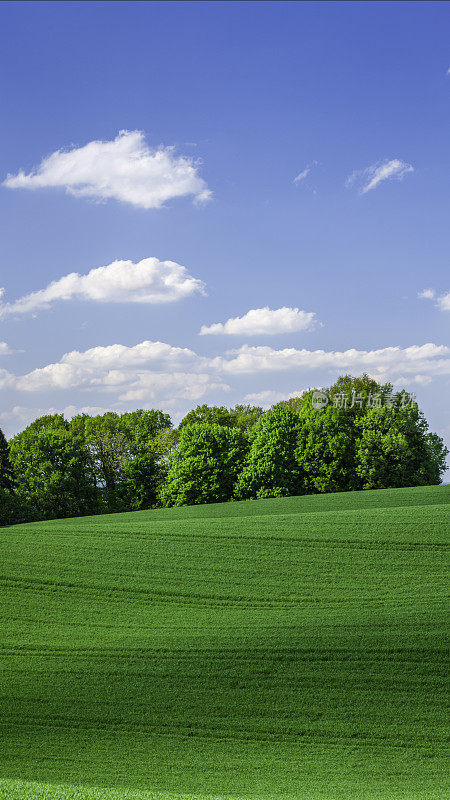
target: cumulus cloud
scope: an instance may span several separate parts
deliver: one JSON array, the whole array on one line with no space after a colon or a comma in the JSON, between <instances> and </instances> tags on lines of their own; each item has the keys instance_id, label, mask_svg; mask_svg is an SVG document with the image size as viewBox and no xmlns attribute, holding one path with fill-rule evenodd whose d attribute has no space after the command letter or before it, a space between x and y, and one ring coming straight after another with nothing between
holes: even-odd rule
<instances>
[{"instance_id":1,"label":"cumulus cloud","mask_svg":"<svg viewBox=\"0 0 450 800\"><path fill-rule=\"evenodd\" d=\"M119 396L120 400L124 402L153 400L162 397L179 400L197 401L207 393L215 390L224 391L229 391L230 387L221 381L212 379L209 373L184 373L180 372L168 373L160 373L144 372L139 374Z\"/></svg>"},{"instance_id":2,"label":"cumulus cloud","mask_svg":"<svg viewBox=\"0 0 450 800\"><path fill-rule=\"evenodd\" d=\"M401 180L409 173L414 171L413 166L399 159L392 159L379 162L363 170L355 171L349 177L346 182L346 186L357 185L361 194L364 194L375 188L382 182L390 179Z\"/></svg>"},{"instance_id":3,"label":"cumulus cloud","mask_svg":"<svg viewBox=\"0 0 450 800\"><path fill-rule=\"evenodd\" d=\"M183 399L196 401L208 391L216 390L227 391L230 387L208 369L210 361L199 356L189 349L176 347L160 342L144 341L134 346L114 345L92 348L84 352L73 351L64 355L59 361L34 370L22 376L13 377L8 374L8 384L21 391L28 392L59 390L63 391L79 389L114 394L118 401L125 402L146 401L171 402Z\"/></svg>"},{"instance_id":4,"label":"cumulus cloud","mask_svg":"<svg viewBox=\"0 0 450 800\"><path fill-rule=\"evenodd\" d=\"M84 351L72 351L64 355L59 361L34 370L16 379L17 388L27 391L50 389L67 389L77 387L92 387L97 386L112 387L125 386L135 379L138 374L150 366L156 372L178 370L184 366L190 371L201 368L202 359L187 348L174 347L165 343L146 340L133 346L127 346L118 344L94 347Z\"/></svg>"},{"instance_id":5,"label":"cumulus cloud","mask_svg":"<svg viewBox=\"0 0 450 800\"><path fill-rule=\"evenodd\" d=\"M436 298L436 306L439 310L444 311L450 311L450 291L444 293L436 297L436 291L433 289L424 289L418 293L418 297L424 299L428 299L432 300Z\"/></svg>"},{"instance_id":6,"label":"cumulus cloud","mask_svg":"<svg viewBox=\"0 0 450 800\"><path fill-rule=\"evenodd\" d=\"M291 348L275 349L270 347L246 345L214 358L204 357L187 348L176 347L162 342L145 341L132 346L114 345L67 353L58 361L33 370L24 375L13 375L5 370L0 370L0 388L29 394L38 392L47 393L69 393L66 401L90 408L115 407L122 404L156 405L173 409L185 403L190 405L213 392L229 392L229 382L247 376L252 377L273 373L290 373L296 382L303 378L304 385L310 384L313 379L309 373L320 370L322 383L325 373L332 379L344 373L360 374L364 371L379 381L389 380L396 384L425 385L435 378L450 375L450 347L431 343L406 347L390 347L373 350L350 349L345 351L312 350ZM291 396L300 396L301 390L288 393L281 391L272 375L270 388L245 395L245 401L267 406ZM89 393L91 400L87 405L74 392Z\"/></svg>"},{"instance_id":7,"label":"cumulus cloud","mask_svg":"<svg viewBox=\"0 0 450 800\"><path fill-rule=\"evenodd\" d=\"M2 341L0 343L0 355L8 355L12 352L10 348L6 342Z\"/></svg>"},{"instance_id":8,"label":"cumulus cloud","mask_svg":"<svg viewBox=\"0 0 450 800\"><path fill-rule=\"evenodd\" d=\"M389 379L394 380L400 376L407 376L408 380L417 382L417 377L425 375L434 376L450 374L450 347L428 343L402 348L398 346L366 351L354 349L343 351L334 351L298 349L293 348L275 349L268 346L244 346L228 353L225 357L218 357L213 360L215 366L226 374L250 374L266 372L292 371L317 369L330 370L334 373L350 372L356 374L366 371L376 379L383 380Z\"/></svg>"},{"instance_id":9,"label":"cumulus cloud","mask_svg":"<svg viewBox=\"0 0 450 800\"><path fill-rule=\"evenodd\" d=\"M249 310L243 317L230 318L224 323L215 323L209 326L202 325L199 335L218 334L247 336L262 335L269 335L311 330L316 323L315 313L302 311L297 308L285 307L274 310L267 307Z\"/></svg>"},{"instance_id":10,"label":"cumulus cloud","mask_svg":"<svg viewBox=\"0 0 450 800\"><path fill-rule=\"evenodd\" d=\"M418 297L421 299L433 299L435 296L435 290L430 288L428 288L422 290L418 292Z\"/></svg>"},{"instance_id":11,"label":"cumulus cloud","mask_svg":"<svg viewBox=\"0 0 450 800\"><path fill-rule=\"evenodd\" d=\"M204 294L204 283L192 277L184 267L172 261L163 261L150 257L135 263L128 260L117 260L106 266L95 268L83 275L73 272L51 283L44 289L30 293L11 303L0 303L0 319L6 315L29 313L48 308L56 302L77 299L100 302L153 304L172 302L198 292Z\"/></svg>"},{"instance_id":12,"label":"cumulus cloud","mask_svg":"<svg viewBox=\"0 0 450 800\"><path fill-rule=\"evenodd\" d=\"M441 311L450 311L450 291L446 293L437 298L437 305Z\"/></svg>"},{"instance_id":13,"label":"cumulus cloud","mask_svg":"<svg viewBox=\"0 0 450 800\"><path fill-rule=\"evenodd\" d=\"M162 342L145 341L133 346L112 345L67 353L59 361L34 370L22 376L12 376L4 370L0 377L9 384L13 381L16 388L28 392L55 389L64 390L78 388L125 392L151 388L152 381L171 388L168 376L176 376L176 383L187 379L191 375L198 385L206 385L207 379L223 387L221 376L287 371L328 370L335 372L351 371L354 375L364 371L380 379L404 376L413 381L420 375L450 375L450 347L431 343L406 347L390 347L374 350L360 350L332 351L289 348L277 349L267 346L255 346L245 345L222 356L211 358L204 357L187 348L175 347ZM186 392L193 391L190 383Z\"/></svg>"},{"instance_id":14,"label":"cumulus cloud","mask_svg":"<svg viewBox=\"0 0 450 800\"><path fill-rule=\"evenodd\" d=\"M42 160L40 165L27 174L22 169L16 175L8 174L2 185L13 189L64 188L69 193L78 197L86 197L101 201L115 199L144 209L159 208L168 200L184 196L192 196L198 202L207 200L211 194L205 182L199 175L199 165L192 158L175 155L173 148L161 146L154 150L147 145L143 132L136 131L121 131L113 141L92 141L83 146L64 150L58 150Z\"/></svg>"}]
</instances>

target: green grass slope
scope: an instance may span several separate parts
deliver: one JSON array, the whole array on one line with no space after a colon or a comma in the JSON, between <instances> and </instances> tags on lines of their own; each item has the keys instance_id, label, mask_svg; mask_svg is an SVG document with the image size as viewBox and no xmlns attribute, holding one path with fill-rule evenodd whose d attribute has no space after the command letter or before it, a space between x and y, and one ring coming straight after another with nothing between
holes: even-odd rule
<instances>
[{"instance_id":1,"label":"green grass slope","mask_svg":"<svg viewBox=\"0 0 450 800\"><path fill-rule=\"evenodd\" d=\"M446 562L450 516L450 486L294 498L144 512L14 526L0 530L0 695L0 798L7 800L397 800L442 800L446 795Z\"/></svg>"}]
</instances>

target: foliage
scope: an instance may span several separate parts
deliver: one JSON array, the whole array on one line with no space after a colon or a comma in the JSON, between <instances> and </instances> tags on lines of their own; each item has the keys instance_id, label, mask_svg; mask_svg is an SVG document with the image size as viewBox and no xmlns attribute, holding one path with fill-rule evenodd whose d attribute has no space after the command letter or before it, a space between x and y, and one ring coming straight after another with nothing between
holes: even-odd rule
<instances>
[{"instance_id":1,"label":"foliage","mask_svg":"<svg viewBox=\"0 0 450 800\"><path fill-rule=\"evenodd\" d=\"M236 478L242 466L247 446L245 437L241 429L212 423L201 423L197 422L185 426L181 429L179 444L173 454L170 468L167 477L167 481L162 490L161 499L167 505L177 505L221 502L231 499Z\"/></svg>"},{"instance_id":2,"label":"foliage","mask_svg":"<svg viewBox=\"0 0 450 800\"><path fill-rule=\"evenodd\" d=\"M348 396L355 395L355 404L351 410L354 415L363 410L370 395L374 396L378 393L384 401L388 395L392 392L392 385L388 382L383 384L378 382L365 373L361 376L353 376L349 374L339 377L333 385L326 390L330 398L332 404L336 395L341 394ZM361 409L357 401L357 397L363 400Z\"/></svg>"},{"instance_id":3,"label":"foliage","mask_svg":"<svg viewBox=\"0 0 450 800\"><path fill-rule=\"evenodd\" d=\"M202 423L217 424L229 427L237 427L246 432L250 431L257 422L263 416L264 412L261 407L248 405L237 405L233 408L229 409L225 407L211 406L204 404L198 406L190 411L182 420L179 425L179 430L188 425L195 423Z\"/></svg>"},{"instance_id":4,"label":"foliage","mask_svg":"<svg viewBox=\"0 0 450 800\"><path fill-rule=\"evenodd\" d=\"M68 422L60 415L41 417L8 444L0 430L0 489L17 494L19 519L26 518L26 507L44 518L143 509L160 506L218 502L233 499L264 498L365 489L437 484L441 481L448 452L439 436L430 432L422 411L388 383L380 384L366 374L359 377L344 375L326 390L329 401L326 408L315 409L312 402L313 390L307 390L300 396L279 403L266 413L258 406L238 405L231 407L199 405L185 416L178 429L173 429L170 416L156 409L121 413L109 412L99 416L79 415Z\"/></svg>"},{"instance_id":5,"label":"foliage","mask_svg":"<svg viewBox=\"0 0 450 800\"><path fill-rule=\"evenodd\" d=\"M5 490L11 493L14 489L14 482L13 471L10 459L8 443L2 430L0 428L0 490Z\"/></svg>"},{"instance_id":6,"label":"foliage","mask_svg":"<svg viewBox=\"0 0 450 800\"><path fill-rule=\"evenodd\" d=\"M92 513L99 509L97 488L93 479L92 462L83 437L71 430L70 425L61 414L42 416L13 438L10 444L10 458L14 472L17 495L37 508L44 519Z\"/></svg>"},{"instance_id":7,"label":"foliage","mask_svg":"<svg viewBox=\"0 0 450 800\"><path fill-rule=\"evenodd\" d=\"M445 461L448 451L440 438L435 434L429 434L426 420L416 406L405 408L396 406L371 409L358 421L358 438L355 457L356 470L362 481L362 488L381 488L438 484L445 469Z\"/></svg>"},{"instance_id":8,"label":"foliage","mask_svg":"<svg viewBox=\"0 0 450 800\"><path fill-rule=\"evenodd\" d=\"M297 454L297 460L303 471L306 492L345 491L366 488L381 488L435 484L439 483L446 466L445 461L448 452L440 438L435 434L427 433L427 422L415 403L404 405L405 392L394 393L391 383L380 384L365 374L361 377L341 376L326 392L331 400L326 408L317 410L311 405L312 391L308 391L300 398L297 407L300 421ZM373 407L371 401L379 397L380 407Z\"/></svg>"},{"instance_id":9,"label":"foliage","mask_svg":"<svg viewBox=\"0 0 450 800\"><path fill-rule=\"evenodd\" d=\"M170 428L171 422L169 415L153 410L139 410L119 415L113 411L93 417L86 414L75 417L70 423L71 429L80 433L83 437L92 459L96 485L101 488L107 508L112 511L117 510L148 508L155 502L161 475L157 454L153 446L153 440L162 432Z\"/></svg>"},{"instance_id":10,"label":"foliage","mask_svg":"<svg viewBox=\"0 0 450 800\"><path fill-rule=\"evenodd\" d=\"M32 506L28 498L19 496L15 493L13 494L5 489L0 488L0 527L3 526L34 521L38 520L41 516L36 508Z\"/></svg>"},{"instance_id":11,"label":"foliage","mask_svg":"<svg viewBox=\"0 0 450 800\"><path fill-rule=\"evenodd\" d=\"M355 458L356 436L353 415L344 410L336 409L331 406L318 411L312 408L306 396L298 415L298 433L296 453L296 460L302 471L305 492L333 492L360 488L355 466Z\"/></svg>"},{"instance_id":12,"label":"foliage","mask_svg":"<svg viewBox=\"0 0 450 800\"><path fill-rule=\"evenodd\" d=\"M256 497L276 497L302 493L302 473L295 456L297 443L298 423L297 415L287 407L275 406L272 410L265 414L256 425L252 433L250 450L247 457L245 465L236 483L235 490L235 498L242 499Z\"/></svg>"}]
</instances>

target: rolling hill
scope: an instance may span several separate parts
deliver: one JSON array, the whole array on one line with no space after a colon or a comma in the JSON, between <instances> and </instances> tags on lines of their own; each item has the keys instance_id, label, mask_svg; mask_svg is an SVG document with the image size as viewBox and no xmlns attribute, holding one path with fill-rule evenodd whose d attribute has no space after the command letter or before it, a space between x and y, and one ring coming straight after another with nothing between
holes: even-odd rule
<instances>
[{"instance_id":1,"label":"rolling hill","mask_svg":"<svg viewBox=\"0 0 450 800\"><path fill-rule=\"evenodd\" d=\"M0 748L0 798L7 800L316 800L442 800L446 796L446 610L446 574L450 520L450 485L303 497L151 511L35 523L1 529Z\"/></svg>"}]
</instances>

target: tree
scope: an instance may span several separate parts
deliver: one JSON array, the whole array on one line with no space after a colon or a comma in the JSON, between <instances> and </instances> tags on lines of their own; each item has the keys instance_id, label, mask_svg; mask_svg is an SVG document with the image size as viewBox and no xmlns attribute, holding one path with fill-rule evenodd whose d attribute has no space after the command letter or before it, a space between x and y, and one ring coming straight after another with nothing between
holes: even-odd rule
<instances>
[{"instance_id":1,"label":"tree","mask_svg":"<svg viewBox=\"0 0 450 800\"><path fill-rule=\"evenodd\" d=\"M121 424L120 415L114 412L108 412L102 415L92 416L85 414L74 417L69 425L73 434L82 438L91 457L95 476L95 483L100 489L108 510L121 510L122 506L119 489L123 476L123 464L131 455L130 441Z\"/></svg>"},{"instance_id":2,"label":"tree","mask_svg":"<svg viewBox=\"0 0 450 800\"><path fill-rule=\"evenodd\" d=\"M170 415L157 410L139 410L132 412L127 412L120 415L114 412L110 412L92 417L85 414L74 417L70 424L73 431L77 431L83 436L93 461L97 485L101 490L108 510L118 510L149 508L156 500L157 492L161 479L161 468L153 442L157 436L171 427Z\"/></svg>"},{"instance_id":3,"label":"tree","mask_svg":"<svg viewBox=\"0 0 450 800\"><path fill-rule=\"evenodd\" d=\"M15 476L17 495L30 501L38 510L41 516L47 519L93 513L99 510L98 495L90 455L85 446L84 438L70 430L69 424L61 414L42 416L29 425L25 430L14 437L10 444L10 456Z\"/></svg>"},{"instance_id":4,"label":"tree","mask_svg":"<svg viewBox=\"0 0 450 800\"><path fill-rule=\"evenodd\" d=\"M12 494L14 490L14 480L12 467L9 454L9 449L7 441L2 430L0 428L0 488Z\"/></svg>"},{"instance_id":5,"label":"tree","mask_svg":"<svg viewBox=\"0 0 450 800\"><path fill-rule=\"evenodd\" d=\"M367 402L370 396L380 395L382 402L392 393L393 386L388 382L383 384L379 383L365 372L362 376L353 376L349 374L339 377L332 386L325 390L330 399L330 404L333 405L337 395L344 395L348 402L347 409L355 415L362 415L367 407Z\"/></svg>"},{"instance_id":6,"label":"tree","mask_svg":"<svg viewBox=\"0 0 450 800\"><path fill-rule=\"evenodd\" d=\"M298 414L298 435L296 453L296 460L303 474L304 488L307 493L331 492L361 488L355 465L355 454L357 433L354 422L354 414L347 410L335 408L331 405L324 409L316 410L311 406L311 391L305 397Z\"/></svg>"},{"instance_id":7,"label":"tree","mask_svg":"<svg viewBox=\"0 0 450 800\"><path fill-rule=\"evenodd\" d=\"M448 451L440 437L433 433L428 433L428 424L416 405L404 408L398 405L371 409L358 421L359 437L357 443L355 458L356 470L362 482L362 488L371 489L439 484L446 466L445 462Z\"/></svg>"},{"instance_id":8,"label":"tree","mask_svg":"<svg viewBox=\"0 0 450 800\"><path fill-rule=\"evenodd\" d=\"M391 383L380 384L366 374L359 377L348 375L340 377L326 392L330 400L326 408L315 409L312 404L313 390L306 392L298 403L299 431L297 460L304 472L305 487L308 492L324 492L371 488L381 488L420 485L439 483L445 467L446 449L438 435L428 433L427 422L415 403L405 403L406 391L394 393Z\"/></svg>"},{"instance_id":9,"label":"tree","mask_svg":"<svg viewBox=\"0 0 450 800\"><path fill-rule=\"evenodd\" d=\"M251 436L251 445L244 467L237 480L235 487L235 497L239 499L271 497L299 494L303 493L303 475L295 456L297 444L298 426L298 415L287 407L275 406L262 417L253 429Z\"/></svg>"},{"instance_id":10,"label":"tree","mask_svg":"<svg viewBox=\"0 0 450 800\"><path fill-rule=\"evenodd\" d=\"M121 422L130 442L130 455L124 461L122 465L122 480L121 495L128 509L144 509L152 507L156 502L159 490L167 472L166 464L161 454L163 439L167 444L173 431L171 420L169 415L157 410L140 410L133 412L121 414Z\"/></svg>"},{"instance_id":11,"label":"tree","mask_svg":"<svg viewBox=\"0 0 450 800\"><path fill-rule=\"evenodd\" d=\"M34 521L40 519L40 515L36 507L33 506L27 497L19 497L17 493L12 494L5 489L0 488L0 527L8 525L17 524Z\"/></svg>"},{"instance_id":12,"label":"tree","mask_svg":"<svg viewBox=\"0 0 450 800\"><path fill-rule=\"evenodd\" d=\"M226 407L210 406L203 404L188 412L179 425L179 430L188 425L195 423L219 424L228 427L236 427L248 432L256 423L264 413L262 407L247 405L237 405L231 409L227 409Z\"/></svg>"},{"instance_id":13,"label":"tree","mask_svg":"<svg viewBox=\"0 0 450 800\"><path fill-rule=\"evenodd\" d=\"M253 406L249 404L237 404L234 408L230 409L230 414L235 426L247 433L249 433L257 422L261 419L265 412L262 407L257 406Z\"/></svg>"},{"instance_id":14,"label":"tree","mask_svg":"<svg viewBox=\"0 0 450 800\"><path fill-rule=\"evenodd\" d=\"M179 443L173 454L166 482L161 493L161 499L164 504L177 506L227 501L232 498L233 486L242 467L247 447L247 441L242 431L238 428L233 428L213 423L193 423L183 427L180 433Z\"/></svg>"}]
</instances>

